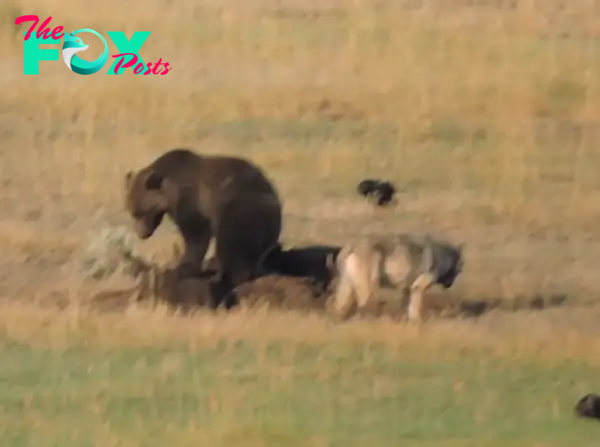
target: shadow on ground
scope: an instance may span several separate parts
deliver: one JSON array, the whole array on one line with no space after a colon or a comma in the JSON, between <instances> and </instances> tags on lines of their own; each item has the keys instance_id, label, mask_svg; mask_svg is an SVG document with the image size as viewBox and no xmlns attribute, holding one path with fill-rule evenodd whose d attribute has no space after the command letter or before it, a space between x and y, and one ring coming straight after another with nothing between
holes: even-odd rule
<instances>
[{"instance_id":1,"label":"shadow on ground","mask_svg":"<svg viewBox=\"0 0 600 447\"><path fill-rule=\"evenodd\" d=\"M305 313L322 313L326 311L326 303L331 295L331 291L316 296L313 284L305 278L275 275L267 275L242 285L236 289L241 305L247 309L267 308ZM497 310L510 312L529 310L539 311L563 306L567 307L570 300L566 295L554 294L546 297L539 295L532 297L520 297L513 299L494 298L462 299L443 292L430 294L427 301L427 313L429 318L452 318L457 319L478 318ZM396 300L391 293L388 298L371 304L368 308L361 312L360 316L372 318L385 317L399 319L404 316L406 304ZM127 307L130 296L135 292L133 288L119 291L105 291L98 295L104 304L94 307L100 311L122 311ZM205 297L201 297L200 301L205 302Z\"/></svg>"},{"instance_id":2,"label":"shadow on ground","mask_svg":"<svg viewBox=\"0 0 600 447\"><path fill-rule=\"evenodd\" d=\"M277 276L266 276L238 288L242 302L249 307L261 306L266 304L271 308L275 308L308 312L321 312L325 311L326 302L331 292L314 297L310 283L305 280L297 278ZM432 294L427 301L427 310L430 317L443 318L478 318L496 310L505 311L520 311L529 310L540 311L568 305L571 300L564 294L554 294L547 296L537 295L533 297L517 297L513 299L493 298L469 299L462 299L443 293ZM371 317L382 317L401 318L405 312L405 304L399 300L387 299L372 304L360 314Z\"/></svg>"}]
</instances>

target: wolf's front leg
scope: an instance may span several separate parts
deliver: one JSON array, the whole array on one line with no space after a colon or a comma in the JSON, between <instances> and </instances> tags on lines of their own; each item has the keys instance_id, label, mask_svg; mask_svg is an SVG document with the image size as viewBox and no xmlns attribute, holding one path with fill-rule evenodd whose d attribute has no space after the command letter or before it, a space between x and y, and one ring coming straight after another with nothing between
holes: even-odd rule
<instances>
[{"instance_id":1,"label":"wolf's front leg","mask_svg":"<svg viewBox=\"0 0 600 447\"><path fill-rule=\"evenodd\" d=\"M333 313L339 318L343 320L347 319L356 305L356 301L354 293L354 285L351 279L346 275L342 275L339 279L333 298L333 302L331 306Z\"/></svg>"},{"instance_id":2,"label":"wolf's front leg","mask_svg":"<svg viewBox=\"0 0 600 447\"><path fill-rule=\"evenodd\" d=\"M427 273L425 274L421 274L413 283L410 287L410 299L408 309L408 319L412 322L419 322L423 320L424 296L425 293L434 282L435 278L431 274Z\"/></svg>"}]
</instances>

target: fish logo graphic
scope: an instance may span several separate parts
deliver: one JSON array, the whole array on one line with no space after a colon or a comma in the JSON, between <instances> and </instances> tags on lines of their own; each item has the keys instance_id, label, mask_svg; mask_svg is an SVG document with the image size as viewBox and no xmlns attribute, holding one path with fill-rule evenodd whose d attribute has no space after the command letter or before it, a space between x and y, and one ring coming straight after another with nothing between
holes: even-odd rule
<instances>
[{"instance_id":1,"label":"fish logo graphic","mask_svg":"<svg viewBox=\"0 0 600 447\"><path fill-rule=\"evenodd\" d=\"M62 54L64 62L71 71L83 75L89 75L98 72L106 63L108 59L108 44L102 35L91 29L80 29L69 34L65 32L64 37L64 43L62 49ZM88 49L89 45L85 45L80 37L76 37L77 34L86 32L93 34L100 38L104 45L104 50L100 56L94 61L88 61L81 58L75 54L84 51Z\"/></svg>"}]
</instances>

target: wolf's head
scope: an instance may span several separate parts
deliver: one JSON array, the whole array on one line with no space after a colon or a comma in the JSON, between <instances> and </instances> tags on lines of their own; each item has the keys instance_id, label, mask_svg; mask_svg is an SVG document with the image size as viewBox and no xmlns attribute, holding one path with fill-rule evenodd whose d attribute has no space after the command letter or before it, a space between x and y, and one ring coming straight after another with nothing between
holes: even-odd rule
<instances>
[{"instance_id":1,"label":"wolf's head","mask_svg":"<svg viewBox=\"0 0 600 447\"><path fill-rule=\"evenodd\" d=\"M463 269L464 265L463 248L463 244L457 245L436 241L429 239L430 248L433 256L433 264L432 266L433 272L437 278L437 282L446 289L451 287Z\"/></svg>"}]
</instances>

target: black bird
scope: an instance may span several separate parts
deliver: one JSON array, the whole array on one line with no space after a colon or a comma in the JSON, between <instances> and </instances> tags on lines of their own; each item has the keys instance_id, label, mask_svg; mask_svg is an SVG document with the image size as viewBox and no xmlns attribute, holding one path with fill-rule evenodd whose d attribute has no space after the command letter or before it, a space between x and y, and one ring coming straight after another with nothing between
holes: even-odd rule
<instances>
[{"instance_id":1,"label":"black bird","mask_svg":"<svg viewBox=\"0 0 600 447\"><path fill-rule=\"evenodd\" d=\"M395 186L391 182L374 179L365 179L359 183L357 190L360 195L374 201L379 206L385 206L391 202L396 192Z\"/></svg>"},{"instance_id":2,"label":"black bird","mask_svg":"<svg viewBox=\"0 0 600 447\"><path fill-rule=\"evenodd\" d=\"M600 395L590 393L581 398L578 402L575 408L575 412L581 417L589 418L600 419Z\"/></svg>"},{"instance_id":3,"label":"black bird","mask_svg":"<svg viewBox=\"0 0 600 447\"><path fill-rule=\"evenodd\" d=\"M361 196L366 197L372 195L375 191L380 182L380 181L373 179L365 179L359 183L358 188L357 186L357 191Z\"/></svg>"}]
</instances>

